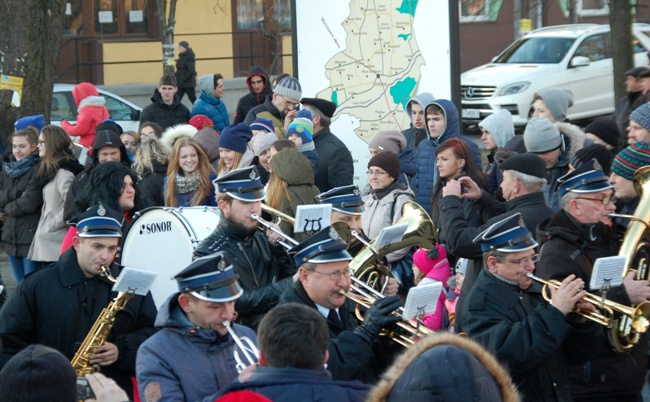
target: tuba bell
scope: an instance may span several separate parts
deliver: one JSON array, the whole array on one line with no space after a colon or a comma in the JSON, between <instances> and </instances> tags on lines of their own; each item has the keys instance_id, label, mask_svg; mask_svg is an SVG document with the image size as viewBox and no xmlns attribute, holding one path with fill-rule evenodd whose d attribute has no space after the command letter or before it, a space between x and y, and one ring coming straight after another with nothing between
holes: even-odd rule
<instances>
[{"instance_id":1,"label":"tuba bell","mask_svg":"<svg viewBox=\"0 0 650 402\"><path fill-rule=\"evenodd\" d=\"M385 282L385 278L390 275L390 269L383 261L384 257L390 253L405 247L416 245L425 249L430 249L434 247L436 242L436 235L433 222L427 213L423 208L413 201L407 201L401 208L402 216L396 224L409 223L405 233L400 241L388 245L378 250L375 247L377 239L373 240L364 247L350 263L351 274L359 280L364 282L370 287L380 291Z\"/></svg>"},{"instance_id":2,"label":"tuba bell","mask_svg":"<svg viewBox=\"0 0 650 402\"><path fill-rule=\"evenodd\" d=\"M640 198L638 205L633 215L615 214L610 214L610 217L626 218L631 220L626 232L618 255L627 257L627 265L623 277L627 276L631 272L636 272L635 280L648 280L650 257L650 204L650 166L645 166L636 170L633 179L635 188ZM614 320L608 332L608 338L615 351L622 353L628 352L640 340L640 333L634 330L631 318L625 315L621 315Z\"/></svg>"}]
</instances>

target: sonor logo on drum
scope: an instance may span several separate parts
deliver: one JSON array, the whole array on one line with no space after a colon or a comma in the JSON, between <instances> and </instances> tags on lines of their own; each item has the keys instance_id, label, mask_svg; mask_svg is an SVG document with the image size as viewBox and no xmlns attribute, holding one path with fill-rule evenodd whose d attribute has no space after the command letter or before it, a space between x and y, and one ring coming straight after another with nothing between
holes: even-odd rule
<instances>
[{"instance_id":1,"label":"sonor logo on drum","mask_svg":"<svg viewBox=\"0 0 650 402\"><path fill-rule=\"evenodd\" d=\"M168 232L172 230L172 221L164 221L162 222L154 222L146 224L141 225L140 233L141 235L146 234L151 234L164 232Z\"/></svg>"}]
</instances>

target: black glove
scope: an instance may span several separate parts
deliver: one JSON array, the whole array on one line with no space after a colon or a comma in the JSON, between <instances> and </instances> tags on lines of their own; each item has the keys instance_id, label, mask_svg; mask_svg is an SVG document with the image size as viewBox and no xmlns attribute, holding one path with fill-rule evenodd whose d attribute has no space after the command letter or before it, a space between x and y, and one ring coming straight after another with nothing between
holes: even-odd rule
<instances>
[{"instance_id":1,"label":"black glove","mask_svg":"<svg viewBox=\"0 0 650 402\"><path fill-rule=\"evenodd\" d=\"M395 310L401 306L401 302L397 296L393 296L389 297L385 297L375 301L365 314L364 323L360 326L356 328L354 332L369 343L372 343L374 339L378 336L382 329L401 320L400 316L390 314Z\"/></svg>"}]
</instances>

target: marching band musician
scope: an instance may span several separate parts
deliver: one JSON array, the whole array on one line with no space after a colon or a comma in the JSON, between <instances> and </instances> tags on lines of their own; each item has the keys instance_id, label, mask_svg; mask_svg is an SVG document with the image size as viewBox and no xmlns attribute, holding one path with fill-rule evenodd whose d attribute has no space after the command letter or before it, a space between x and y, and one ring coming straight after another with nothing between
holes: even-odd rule
<instances>
[{"instance_id":1,"label":"marching band musician","mask_svg":"<svg viewBox=\"0 0 650 402\"><path fill-rule=\"evenodd\" d=\"M223 251L197 259L175 276L180 290L168 298L161 308L156 320L156 326L162 330L144 342L138 351L136 368L139 390L142 401L152 402L181 400L190 402L202 400L233 381L238 376L234 354L235 342L224 325L225 321L232 322L235 316L235 302L243 292L233 268L226 259ZM255 342L255 333L248 328L233 323L232 328L240 338L247 338Z\"/></svg>"},{"instance_id":2,"label":"marching band musician","mask_svg":"<svg viewBox=\"0 0 650 402\"><path fill-rule=\"evenodd\" d=\"M280 236L276 233L268 231L267 236L257 230L258 222L250 217L254 214L261 216L261 201L264 197L263 185L255 167L251 166L245 168L234 170L215 180L216 196L221 215L219 223L213 232L197 246L194 252L195 258L223 251L226 258L233 266L244 292L236 301L236 310L238 314L238 322L251 328L255 329L264 314L278 304L280 296L298 277L295 267L283 247L279 244Z\"/></svg>"},{"instance_id":3,"label":"marching band musician","mask_svg":"<svg viewBox=\"0 0 650 402\"><path fill-rule=\"evenodd\" d=\"M57 263L28 275L23 280L0 312L0 335L3 345L0 365L4 366L8 358L30 344L42 344L57 349L68 358L72 359L101 313L117 295L112 289L113 283L100 274L100 267L107 267L115 278L119 276L120 268L113 262L121 235L121 227L124 217L121 213L99 205L93 207L73 218L71 223L76 224L78 232L73 239L73 247L64 252ZM111 378L132 397L133 393L131 377L135 375L136 352L140 344L155 332L154 323L157 309L149 292L145 297L136 295L128 302L123 310L117 312L115 322L102 346L94 350L88 364L100 366L102 373Z\"/></svg>"},{"instance_id":4,"label":"marching band musician","mask_svg":"<svg viewBox=\"0 0 650 402\"><path fill-rule=\"evenodd\" d=\"M584 361L590 352L603 342L604 335L595 322L582 323L582 319L570 313L576 306L591 310L595 309L592 305L581 300L586 294L581 290L584 282L572 275L563 280L557 289L551 289L552 297L550 304L544 300L540 284L526 276L534 271L536 258L535 249L537 244L522 221L521 215L517 213L492 225L476 237L475 242L481 244L485 268L480 273L466 300L460 307L463 311L456 316L460 318L461 329L491 352L508 367L514 381L526 401L572 401L568 375L569 362Z\"/></svg>"},{"instance_id":5,"label":"marching band musician","mask_svg":"<svg viewBox=\"0 0 650 402\"><path fill-rule=\"evenodd\" d=\"M359 326L352 317L354 308L348 308L345 295L350 289L351 282L350 278L349 261L353 259L346 250L346 244L331 226L322 230L307 240L293 247L289 252L293 257L298 270L299 280L281 296L281 304L295 302L315 309L326 318L330 333L328 369L335 380L348 380L357 379L367 382L372 382L376 374L385 368L390 363L373 361L375 357L379 360L385 353L385 348L380 355L374 353L374 347L381 330L399 321L401 317L390 314L402 305L396 296L382 298L372 304L366 313L364 322Z\"/></svg>"},{"instance_id":6,"label":"marching band musician","mask_svg":"<svg viewBox=\"0 0 650 402\"><path fill-rule=\"evenodd\" d=\"M608 215L615 211L615 200L613 187L597 162L593 160L582 165L574 171L560 178L559 194L561 198L562 209L548 222L543 222L538 230L538 238L542 244L538 268L539 276L545 279L562 279L572 274L589 284L593 265L597 258L617 255L620 243L614 236L612 220ZM639 401L647 367L647 334L628 353L616 353L608 342L603 343L590 360L583 365L575 365L570 368L571 387L575 401ZM627 306L640 303L650 298L650 285L647 280L637 281L631 272L623 278L623 286L613 287L607 291L605 298ZM590 289L590 293L598 293L599 289Z\"/></svg>"},{"instance_id":7,"label":"marching band musician","mask_svg":"<svg viewBox=\"0 0 650 402\"><path fill-rule=\"evenodd\" d=\"M318 195L317 198L320 204L331 204L332 208L331 223L339 221L346 223L356 234L369 243L370 241L363 232L362 223L362 215L364 211L364 202L362 199L360 191L356 185L348 185L334 188ZM356 236L352 236L348 250L353 258L366 245L358 240ZM390 277L383 293L386 296L392 296L397 294L399 285L395 278Z\"/></svg>"}]
</instances>

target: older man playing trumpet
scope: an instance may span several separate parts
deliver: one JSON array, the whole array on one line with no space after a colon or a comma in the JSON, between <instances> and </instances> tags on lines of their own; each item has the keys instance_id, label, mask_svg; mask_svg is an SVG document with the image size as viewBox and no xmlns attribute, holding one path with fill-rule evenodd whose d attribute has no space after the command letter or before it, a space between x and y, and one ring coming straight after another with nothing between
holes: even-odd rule
<instances>
[{"instance_id":1,"label":"older man playing trumpet","mask_svg":"<svg viewBox=\"0 0 650 402\"><path fill-rule=\"evenodd\" d=\"M475 242L479 243L483 252L484 267L461 308L460 329L485 347L507 366L517 387L524 395L526 401L572 401L571 391L569 387L568 366L570 362L583 361L603 340L603 334L597 324L592 322L582 323L570 313L576 305L593 310L593 305L580 300L586 295L582 289L584 282L573 275L566 277L557 288L551 289L551 303L546 302L541 293L541 286L527 275L534 271L537 258L535 251L537 244L523 223L521 215L517 213L492 225L476 237Z\"/></svg>"}]
</instances>

